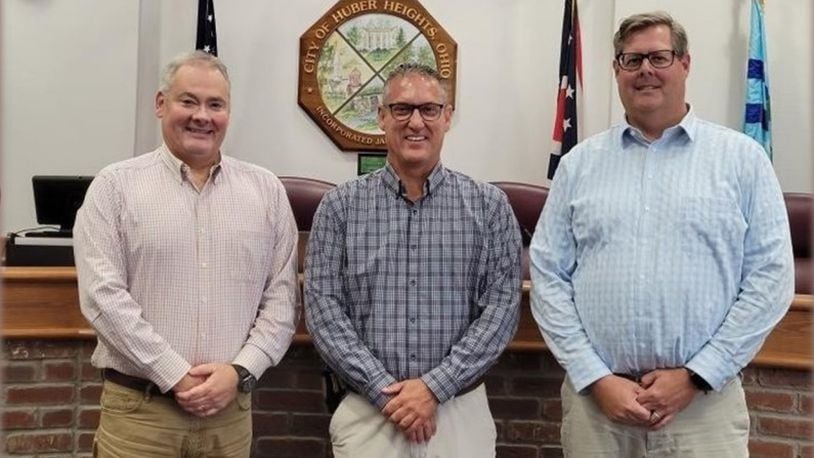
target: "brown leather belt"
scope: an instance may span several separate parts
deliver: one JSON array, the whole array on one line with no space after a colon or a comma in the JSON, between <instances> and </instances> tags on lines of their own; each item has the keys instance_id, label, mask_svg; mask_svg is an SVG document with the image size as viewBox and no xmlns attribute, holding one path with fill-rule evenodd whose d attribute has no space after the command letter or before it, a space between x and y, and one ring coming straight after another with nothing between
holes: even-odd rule
<instances>
[{"instance_id":1,"label":"brown leather belt","mask_svg":"<svg viewBox=\"0 0 814 458\"><path fill-rule=\"evenodd\" d=\"M103 379L114 383L143 393L148 396L161 396L174 399L174 393L170 390L165 393L162 393L156 384L148 380L124 374L114 369L108 368L102 369L102 375Z\"/></svg>"}]
</instances>

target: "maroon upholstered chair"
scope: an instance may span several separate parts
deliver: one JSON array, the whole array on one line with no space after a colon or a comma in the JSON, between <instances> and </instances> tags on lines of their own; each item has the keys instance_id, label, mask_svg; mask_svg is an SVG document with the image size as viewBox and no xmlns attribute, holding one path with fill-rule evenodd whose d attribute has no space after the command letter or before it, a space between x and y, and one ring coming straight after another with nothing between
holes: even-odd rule
<instances>
[{"instance_id":1,"label":"maroon upholstered chair","mask_svg":"<svg viewBox=\"0 0 814 458\"><path fill-rule=\"evenodd\" d=\"M518 221L523 241L522 268L523 279L529 279L529 259L528 248L537 223L548 195L548 188L543 186L516 182L492 182L505 193Z\"/></svg>"},{"instance_id":2,"label":"maroon upholstered chair","mask_svg":"<svg viewBox=\"0 0 814 458\"><path fill-rule=\"evenodd\" d=\"M326 193L336 186L332 183L320 180L302 177L286 176L281 176L280 179L286 191L299 232L298 255L299 253L299 270L302 272L305 250L314 215L321 200Z\"/></svg>"},{"instance_id":3,"label":"maroon upholstered chair","mask_svg":"<svg viewBox=\"0 0 814 458\"><path fill-rule=\"evenodd\" d=\"M814 266L812 266L812 217L814 213L814 195L807 193L784 193L784 197L789 219L791 236L795 262L795 293L800 294L814 294L814 280L812 276L814 272Z\"/></svg>"}]
</instances>

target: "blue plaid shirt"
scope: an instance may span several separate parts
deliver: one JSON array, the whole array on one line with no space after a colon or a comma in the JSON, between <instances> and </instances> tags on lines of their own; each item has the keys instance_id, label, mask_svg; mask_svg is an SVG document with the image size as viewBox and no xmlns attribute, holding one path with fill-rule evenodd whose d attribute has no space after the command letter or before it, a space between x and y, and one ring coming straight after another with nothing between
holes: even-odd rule
<instances>
[{"instance_id":1,"label":"blue plaid shirt","mask_svg":"<svg viewBox=\"0 0 814 458\"><path fill-rule=\"evenodd\" d=\"M636 128L624 123L581 143L565 157L559 167L531 245L532 310L549 347L566 370L577 391L612 372L638 374L659 368L689 367L717 390L731 380L756 354L769 332L785 313L793 297L793 261L787 216L779 184L761 146L741 133L697 119L690 110L681 123L666 130L660 139L649 143Z\"/></svg>"},{"instance_id":2,"label":"blue plaid shirt","mask_svg":"<svg viewBox=\"0 0 814 458\"><path fill-rule=\"evenodd\" d=\"M438 165L426 180L425 195L414 204L404 197L400 181L389 164L384 168L339 186L326 195L315 215L305 261L306 322L319 353L344 381L380 408L390 399L380 391L394 382L420 377L442 403L478 379L494 363L513 336L519 320L521 239L518 224L504 194L492 185L481 183Z\"/></svg>"}]
</instances>

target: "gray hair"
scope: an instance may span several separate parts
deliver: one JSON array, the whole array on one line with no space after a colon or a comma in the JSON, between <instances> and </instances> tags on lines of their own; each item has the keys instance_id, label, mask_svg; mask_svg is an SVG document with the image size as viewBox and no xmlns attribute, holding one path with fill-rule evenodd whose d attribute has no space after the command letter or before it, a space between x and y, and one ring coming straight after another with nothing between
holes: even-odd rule
<instances>
[{"instance_id":1,"label":"gray hair","mask_svg":"<svg viewBox=\"0 0 814 458\"><path fill-rule=\"evenodd\" d=\"M634 33L653 26L664 25L670 28L671 34L671 43L674 51L677 56L684 56L688 51L688 40L686 31L683 26L672 18L667 12L661 11L655 11L647 13L637 14L628 17L623 20L613 38L614 53L615 57L622 53L624 44Z\"/></svg>"},{"instance_id":2,"label":"gray hair","mask_svg":"<svg viewBox=\"0 0 814 458\"><path fill-rule=\"evenodd\" d=\"M230 82L227 69L221 60L217 57L201 50L190 51L183 53L177 56L166 65L162 71L159 92L166 94L169 89L178 70L182 67L188 65L199 65L218 70L222 75L230 88Z\"/></svg>"},{"instance_id":3,"label":"gray hair","mask_svg":"<svg viewBox=\"0 0 814 458\"><path fill-rule=\"evenodd\" d=\"M411 75L420 75L434 80L438 82L444 99L445 104L448 97L447 82L440 74L437 70L427 65L414 62L405 62L397 66L388 74L383 87L383 95L387 94L392 81L398 78L402 78Z\"/></svg>"}]
</instances>

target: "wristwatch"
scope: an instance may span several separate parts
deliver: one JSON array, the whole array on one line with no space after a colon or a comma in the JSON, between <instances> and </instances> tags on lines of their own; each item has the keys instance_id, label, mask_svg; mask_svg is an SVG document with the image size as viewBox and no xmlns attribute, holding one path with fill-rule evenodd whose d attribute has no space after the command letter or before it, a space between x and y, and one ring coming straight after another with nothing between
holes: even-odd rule
<instances>
[{"instance_id":1,"label":"wristwatch","mask_svg":"<svg viewBox=\"0 0 814 458\"><path fill-rule=\"evenodd\" d=\"M250 393L254 388L258 380L245 368L236 364L232 364L233 367L237 373L238 377L237 386L238 391L242 393Z\"/></svg>"},{"instance_id":2,"label":"wristwatch","mask_svg":"<svg viewBox=\"0 0 814 458\"><path fill-rule=\"evenodd\" d=\"M696 388L705 393L705 394L712 390L711 385L699 375L690 369L685 367L690 377L690 380Z\"/></svg>"}]
</instances>

